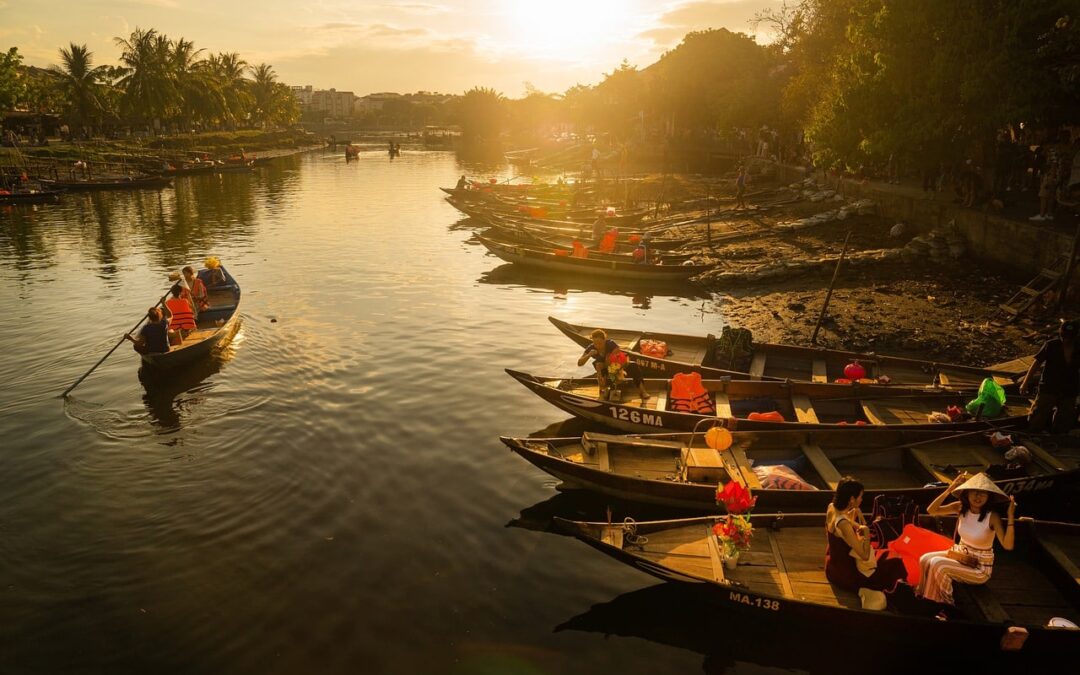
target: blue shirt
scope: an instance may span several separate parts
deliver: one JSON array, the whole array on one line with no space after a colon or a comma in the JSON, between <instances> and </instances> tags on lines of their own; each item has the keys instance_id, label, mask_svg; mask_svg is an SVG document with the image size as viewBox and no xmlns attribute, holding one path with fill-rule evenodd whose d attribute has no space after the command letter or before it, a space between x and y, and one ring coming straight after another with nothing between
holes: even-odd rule
<instances>
[{"instance_id":1,"label":"blue shirt","mask_svg":"<svg viewBox=\"0 0 1080 675\"><path fill-rule=\"evenodd\" d=\"M141 328L140 335L145 343L148 353L168 353L170 349L168 334L169 320L164 318L156 323L149 323Z\"/></svg>"},{"instance_id":2,"label":"blue shirt","mask_svg":"<svg viewBox=\"0 0 1080 675\"><path fill-rule=\"evenodd\" d=\"M586 354L591 354L594 362L597 363L604 363L608 356L620 349L618 344L613 339L608 339L605 344L605 348L602 354L597 352L595 345L591 344L586 347L583 353Z\"/></svg>"}]
</instances>

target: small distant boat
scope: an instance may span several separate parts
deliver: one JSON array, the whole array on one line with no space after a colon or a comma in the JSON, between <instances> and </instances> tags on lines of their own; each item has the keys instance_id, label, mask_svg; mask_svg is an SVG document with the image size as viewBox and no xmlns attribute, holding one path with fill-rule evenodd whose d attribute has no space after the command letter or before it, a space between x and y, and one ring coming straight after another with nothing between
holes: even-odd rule
<instances>
[{"instance_id":1,"label":"small distant boat","mask_svg":"<svg viewBox=\"0 0 1080 675\"><path fill-rule=\"evenodd\" d=\"M1077 589L1080 561L1080 525L1017 519L1015 536L1017 545L1013 551L997 550L991 579L982 586L956 585L956 601L965 618L941 621L931 616L902 613L896 610L874 611L862 610L859 595L830 584L824 573L825 530L823 514L751 515L754 530L750 549L741 553L735 565L725 564L713 528L717 517L637 522L578 522L555 517L555 526L611 557L663 580L686 584L715 603L716 611L728 611L780 626L829 626L833 634L850 641L900 635L909 644L930 650L904 661L909 670L919 670L915 664L942 652L934 650L963 644L964 654L981 654L988 658L1002 651L1019 651L1018 658L1045 656L1057 665L1073 658L1080 650L1080 594ZM920 526L948 535L953 531L954 518L939 521L923 515ZM780 632L775 637L781 643L785 636ZM1030 672L1045 672L1036 666Z\"/></svg>"},{"instance_id":2,"label":"small distant boat","mask_svg":"<svg viewBox=\"0 0 1080 675\"><path fill-rule=\"evenodd\" d=\"M753 342L746 372L716 367L713 353L717 345L716 336L697 336L603 327L609 338L615 340L639 366L656 376L668 376L682 372L697 372L707 379L728 378L758 380L799 380L827 383L844 376L844 368L856 360L863 366L866 378L875 379L887 376L890 386L940 387L948 389L976 389L985 378L992 378L1006 388L1015 385L1015 373L995 368L984 368L883 355L789 345ZM590 334L599 327L572 324L550 316L549 321L565 335L583 347L591 343ZM668 357L644 355L639 348L644 340L662 341L669 350Z\"/></svg>"},{"instance_id":3,"label":"small distant boat","mask_svg":"<svg viewBox=\"0 0 1080 675\"><path fill-rule=\"evenodd\" d=\"M238 326L238 308L241 296L240 288L236 281L222 266L226 281L225 285L213 286L207 285L209 308L199 313L196 328L185 337L182 344L174 346L166 353L141 354L144 363L157 368L172 368L185 365L210 353L212 349L230 339ZM198 275L207 283L209 270L201 270Z\"/></svg>"},{"instance_id":4,"label":"small distant boat","mask_svg":"<svg viewBox=\"0 0 1080 675\"><path fill-rule=\"evenodd\" d=\"M651 397L643 403L631 389L618 401L600 399L596 378L547 378L507 369L509 375L552 405L580 418L631 433L694 431L698 424L710 419L731 430L857 429L865 425L884 428L933 430L974 430L1025 424L1030 402L1026 397L1010 396L997 417L936 423L929 420L929 415L936 412L944 413L950 406L964 407L976 393L862 384L828 384L796 381L702 380L709 404L714 412L686 412L670 409L670 380L644 379L645 386Z\"/></svg>"},{"instance_id":5,"label":"small distant boat","mask_svg":"<svg viewBox=\"0 0 1080 675\"><path fill-rule=\"evenodd\" d=\"M570 251L525 243L500 240L478 235L479 241L491 252L507 262L572 276L587 276L636 281L651 281L661 283L686 283L690 278L706 271L710 267L703 265L676 265L642 264L600 256L581 258L570 255Z\"/></svg>"},{"instance_id":6,"label":"small distant boat","mask_svg":"<svg viewBox=\"0 0 1080 675\"><path fill-rule=\"evenodd\" d=\"M172 176L155 175L151 176L115 178L96 178L81 180L45 180L41 182L70 191L137 189L157 189L168 187L173 181Z\"/></svg>"}]
</instances>

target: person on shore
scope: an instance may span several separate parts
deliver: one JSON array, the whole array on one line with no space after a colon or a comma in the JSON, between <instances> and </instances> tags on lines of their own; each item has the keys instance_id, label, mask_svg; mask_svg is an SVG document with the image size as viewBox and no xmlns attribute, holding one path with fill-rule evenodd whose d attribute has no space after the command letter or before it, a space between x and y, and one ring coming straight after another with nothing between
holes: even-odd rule
<instances>
[{"instance_id":1,"label":"person on shore","mask_svg":"<svg viewBox=\"0 0 1080 675\"><path fill-rule=\"evenodd\" d=\"M745 166L740 165L736 180L735 209L746 209L747 205L745 199L745 194L748 176Z\"/></svg>"},{"instance_id":2,"label":"person on shore","mask_svg":"<svg viewBox=\"0 0 1080 675\"><path fill-rule=\"evenodd\" d=\"M1039 184L1039 190L1038 194L1040 202L1040 213L1030 218L1031 221L1052 221L1054 218L1054 211L1057 182L1056 167L1053 164L1044 170Z\"/></svg>"},{"instance_id":3,"label":"person on shore","mask_svg":"<svg viewBox=\"0 0 1080 675\"><path fill-rule=\"evenodd\" d=\"M608 339L606 332L601 329L596 329L590 334L591 344L587 346L578 360L577 365L582 367L591 357L598 377L600 394L603 398L607 392L608 384L607 370L609 366L617 361L617 355L622 354L622 350L614 340ZM641 400L646 401L651 397L646 390L640 370L636 363L628 360L623 366L623 372L638 387Z\"/></svg>"},{"instance_id":4,"label":"person on shore","mask_svg":"<svg viewBox=\"0 0 1080 675\"><path fill-rule=\"evenodd\" d=\"M927 508L927 513L932 516L956 515L957 520L954 538L960 538L949 550L925 553L920 559L920 581L915 593L926 599L946 605L954 605L953 584L957 582L976 585L985 583L990 579L994 562L993 544L995 537L1006 551L1014 548L1015 499L1007 495L983 472L971 477L963 471ZM1007 503L1007 523L992 507L992 502ZM946 504L942 503L951 495L956 495L959 500Z\"/></svg>"},{"instance_id":5,"label":"person on shore","mask_svg":"<svg viewBox=\"0 0 1080 675\"><path fill-rule=\"evenodd\" d=\"M147 313L147 323L141 328L138 339L126 333L123 337L132 342L135 351L141 354L166 353L170 350L170 340L169 319L158 306L149 309Z\"/></svg>"},{"instance_id":6,"label":"person on shore","mask_svg":"<svg viewBox=\"0 0 1080 675\"><path fill-rule=\"evenodd\" d=\"M884 609L884 597L878 594L892 592L907 575L903 561L898 558L889 558L874 551L870 540L869 529L860 509L864 493L864 485L851 476L844 476L838 483L833 501L828 506L825 523L827 541L825 571L828 582L842 589L858 593L865 609Z\"/></svg>"},{"instance_id":7,"label":"person on shore","mask_svg":"<svg viewBox=\"0 0 1080 675\"><path fill-rule=\"evenodd\" d=\"M185 266L182 271L183 277L187 284L193 308L195 310L196 316L200 313L209 309L208 294L205 283L195 274L193 267L189 266Z\"/></svg>"},{"instance_id":8,"label":"person on shore","mask_svg":"<svg viewBox=\"0 0 1080 675\"><path fill-rule=\"evenodd\" d=\"M1062 322L1059 331L1059 337L1045 342L1020 382L1020 393L1029 393L1032 376L1038 367L1042 367L1037 394L1028 415L1028 430L1033 433L1045 432L1049 426L1053 433L1065 434L1072 428L1076 415L1076 399L1080 389L1080 356L1076 352L1076 339L1080 324L1075 320Z\"/></svg>"}]
</instances>

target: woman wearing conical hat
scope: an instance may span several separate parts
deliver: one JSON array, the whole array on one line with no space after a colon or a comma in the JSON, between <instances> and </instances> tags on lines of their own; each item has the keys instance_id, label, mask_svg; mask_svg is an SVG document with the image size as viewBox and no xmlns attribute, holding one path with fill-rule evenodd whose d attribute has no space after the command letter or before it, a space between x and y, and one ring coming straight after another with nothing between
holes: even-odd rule
<instances>
[{"instance_id":1,"label":"woman wearing conical hat","mask_svg":"<svg viewBox=\"0 0 1080 675\"><path fill-rule=\"evenodd\" d=\"M959 539L949 550L926 553L920 559L920 581L916 592L927 599L946 604L953 604L953 583L984 584L990 579L994 562L993 544L996 537L1005 550L1012 550L1014 545L1015 500L1000 489L986 474L980 473L970 478L966 472L960 474L927 508L928 514L934 516L956 515L957 519L955 539ZM993 503L1008 504L1006 522L992 507ZM942 504L951 495L957 495L958 501Z\"/></svg>"}]
</instances>

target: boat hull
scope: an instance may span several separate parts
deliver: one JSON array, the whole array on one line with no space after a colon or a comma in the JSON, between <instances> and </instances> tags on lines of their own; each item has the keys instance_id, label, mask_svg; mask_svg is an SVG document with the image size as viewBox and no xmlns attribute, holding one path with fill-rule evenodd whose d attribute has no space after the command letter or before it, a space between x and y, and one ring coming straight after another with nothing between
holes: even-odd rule
<instances>
[{"instance_id":1,"label":"boat hull","mask_svg":"<svg viewBox=\"0 0 1080 675\"><path fill-rule=\"evenodd\" d=\"M658 265L642 265L626 262L584 258L577 258L541 252L535 247L493 240L483 237L478 237L489 251L504 261L530 268L574 276L600 277L619 280L642 281L651 281L663 283L683 283L706 270L706 266Z\"/></svg>"}]
</instances>

